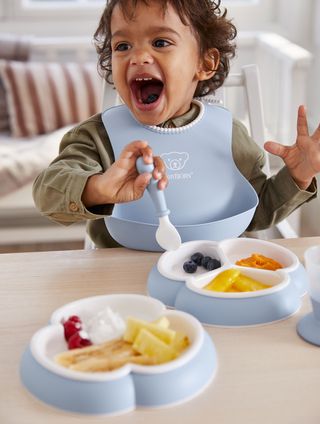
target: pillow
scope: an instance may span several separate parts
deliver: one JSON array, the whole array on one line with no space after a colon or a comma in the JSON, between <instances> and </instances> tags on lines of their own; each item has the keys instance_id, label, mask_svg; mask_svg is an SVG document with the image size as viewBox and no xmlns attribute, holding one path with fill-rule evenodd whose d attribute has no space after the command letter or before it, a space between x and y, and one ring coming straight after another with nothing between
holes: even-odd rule
<instances>
[{"instance_id":1,"label":"pillow","mask_svg":"<svg viewBox=\"0 0 320 424\"><path fill-rule=\"evenodd\" d=\"M1 79L0 80L0 132L9 132L10 128L9 117L7 105L5 88L3 83Z\"/></svg>"},{"instance_id":2,"label":"pillow","mask_svg":"<svg viewBox=\"0 0 320 424\"><path fill-rule=\"evenodd\" d=\"M92 63L81 64L77 63L52 63L5 61L0 61L0 76L5 86L11 132L14 137L29 137L50 132L63 126L80 122L100 111L101 104L100 99L102 88L102 81L98 74L96 64Z\"/></svg>"}]
</instances>

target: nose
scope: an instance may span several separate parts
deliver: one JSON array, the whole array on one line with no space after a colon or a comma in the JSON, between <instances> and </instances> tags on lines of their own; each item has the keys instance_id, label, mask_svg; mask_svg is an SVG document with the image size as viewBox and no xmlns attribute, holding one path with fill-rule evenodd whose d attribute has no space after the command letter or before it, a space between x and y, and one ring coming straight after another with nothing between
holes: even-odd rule
<instances>
[{"instance_id":1,"label":"nose","mask_svg":"<svg viewBox=\"0 0 320 424\"><path fill-rule=\"evenodd\" d=\"M148 51L143 49L144 50L140 49L139 50L135 50L132 54L130 62L131 65L139 65L137 66L152 64L153 62L153 58Z\"/></svg>"}]
</instances>

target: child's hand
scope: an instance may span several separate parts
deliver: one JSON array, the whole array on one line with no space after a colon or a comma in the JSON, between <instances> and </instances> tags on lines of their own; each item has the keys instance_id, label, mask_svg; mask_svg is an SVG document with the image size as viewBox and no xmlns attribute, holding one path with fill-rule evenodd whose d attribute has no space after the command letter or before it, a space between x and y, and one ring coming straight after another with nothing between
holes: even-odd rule
<instances>
[{"instance_id":1,"label":"child's hand","mask_svg":"<svg viewBox=\"0 0 320 424\"><path fill-rule=\"evenodd\" d=\"M282 158L284 161L292 177L300 188L300 189L304 190L308 188L314 176L320 172L320 124L312 136L309 135L306 115L304 107L300 106L298 110L297 127L297 136L296 143L291 146L284 146L275 142L266 142L264 146L267 151Z\"/></svg>"},{"instance_id":2,"label":"child's hand","mask_svg":"<svg viewBox=\"0 0 320 424\"><path fill-rule=\"evenodd\" d=\"M158 188L163 190L167 185L168 181L165 170L165 166L160 157L153 157L152 150L146 141L134 141L125 147L118 158L107 171L102 174L93 175L88 180L82 196L82 200L86 207L102 204L110 204L128 202L141 198L152 176L159 181ZM154 163L154 170L152 175L148 173L138 174L136 167L136 160L139 156L143 156L145 163Z\"/></svg>"}]
</instances>

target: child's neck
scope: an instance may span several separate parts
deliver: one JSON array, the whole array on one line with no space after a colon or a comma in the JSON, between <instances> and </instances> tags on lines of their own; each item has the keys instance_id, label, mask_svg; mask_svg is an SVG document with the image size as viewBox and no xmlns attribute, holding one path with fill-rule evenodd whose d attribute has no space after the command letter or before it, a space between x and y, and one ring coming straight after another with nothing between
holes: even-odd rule
<instances>
[{"instance_id":1,"label":"child's neck","mask_svg":"<svg viewBox=\"0 0 320 424\"><path fill-rule=\"evenodd\" d=\"M177 117L171 118L168 120L158 125L159 127L166 128L177 128L190 124L193 120L197 118L198 115L200 110L198 105L192 102L189 111L182 115Z\"/></svg>"}]
</instances>

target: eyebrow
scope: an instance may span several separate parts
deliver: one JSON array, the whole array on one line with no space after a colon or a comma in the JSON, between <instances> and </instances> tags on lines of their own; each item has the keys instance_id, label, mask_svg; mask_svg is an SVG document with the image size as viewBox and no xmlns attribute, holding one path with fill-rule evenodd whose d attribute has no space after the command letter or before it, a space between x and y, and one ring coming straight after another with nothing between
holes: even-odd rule
<instances>
[{"instance_id":1,"label":"eyebrow","mask_svg":"<svg viewBox=\"0 0 320 424\"><path fill-rule=\"evenodd\" d=\"M164 32L170 33L175 35L181 38L180 34L171 28L166 26L159 26L155 27L152 27L148 32L151 34L159 33ZM127 36L127 32L124 30L118 30L111 35L111 38L113 38L117 36L122 37L123 37Z\"/></svg>"}]
</instances>

